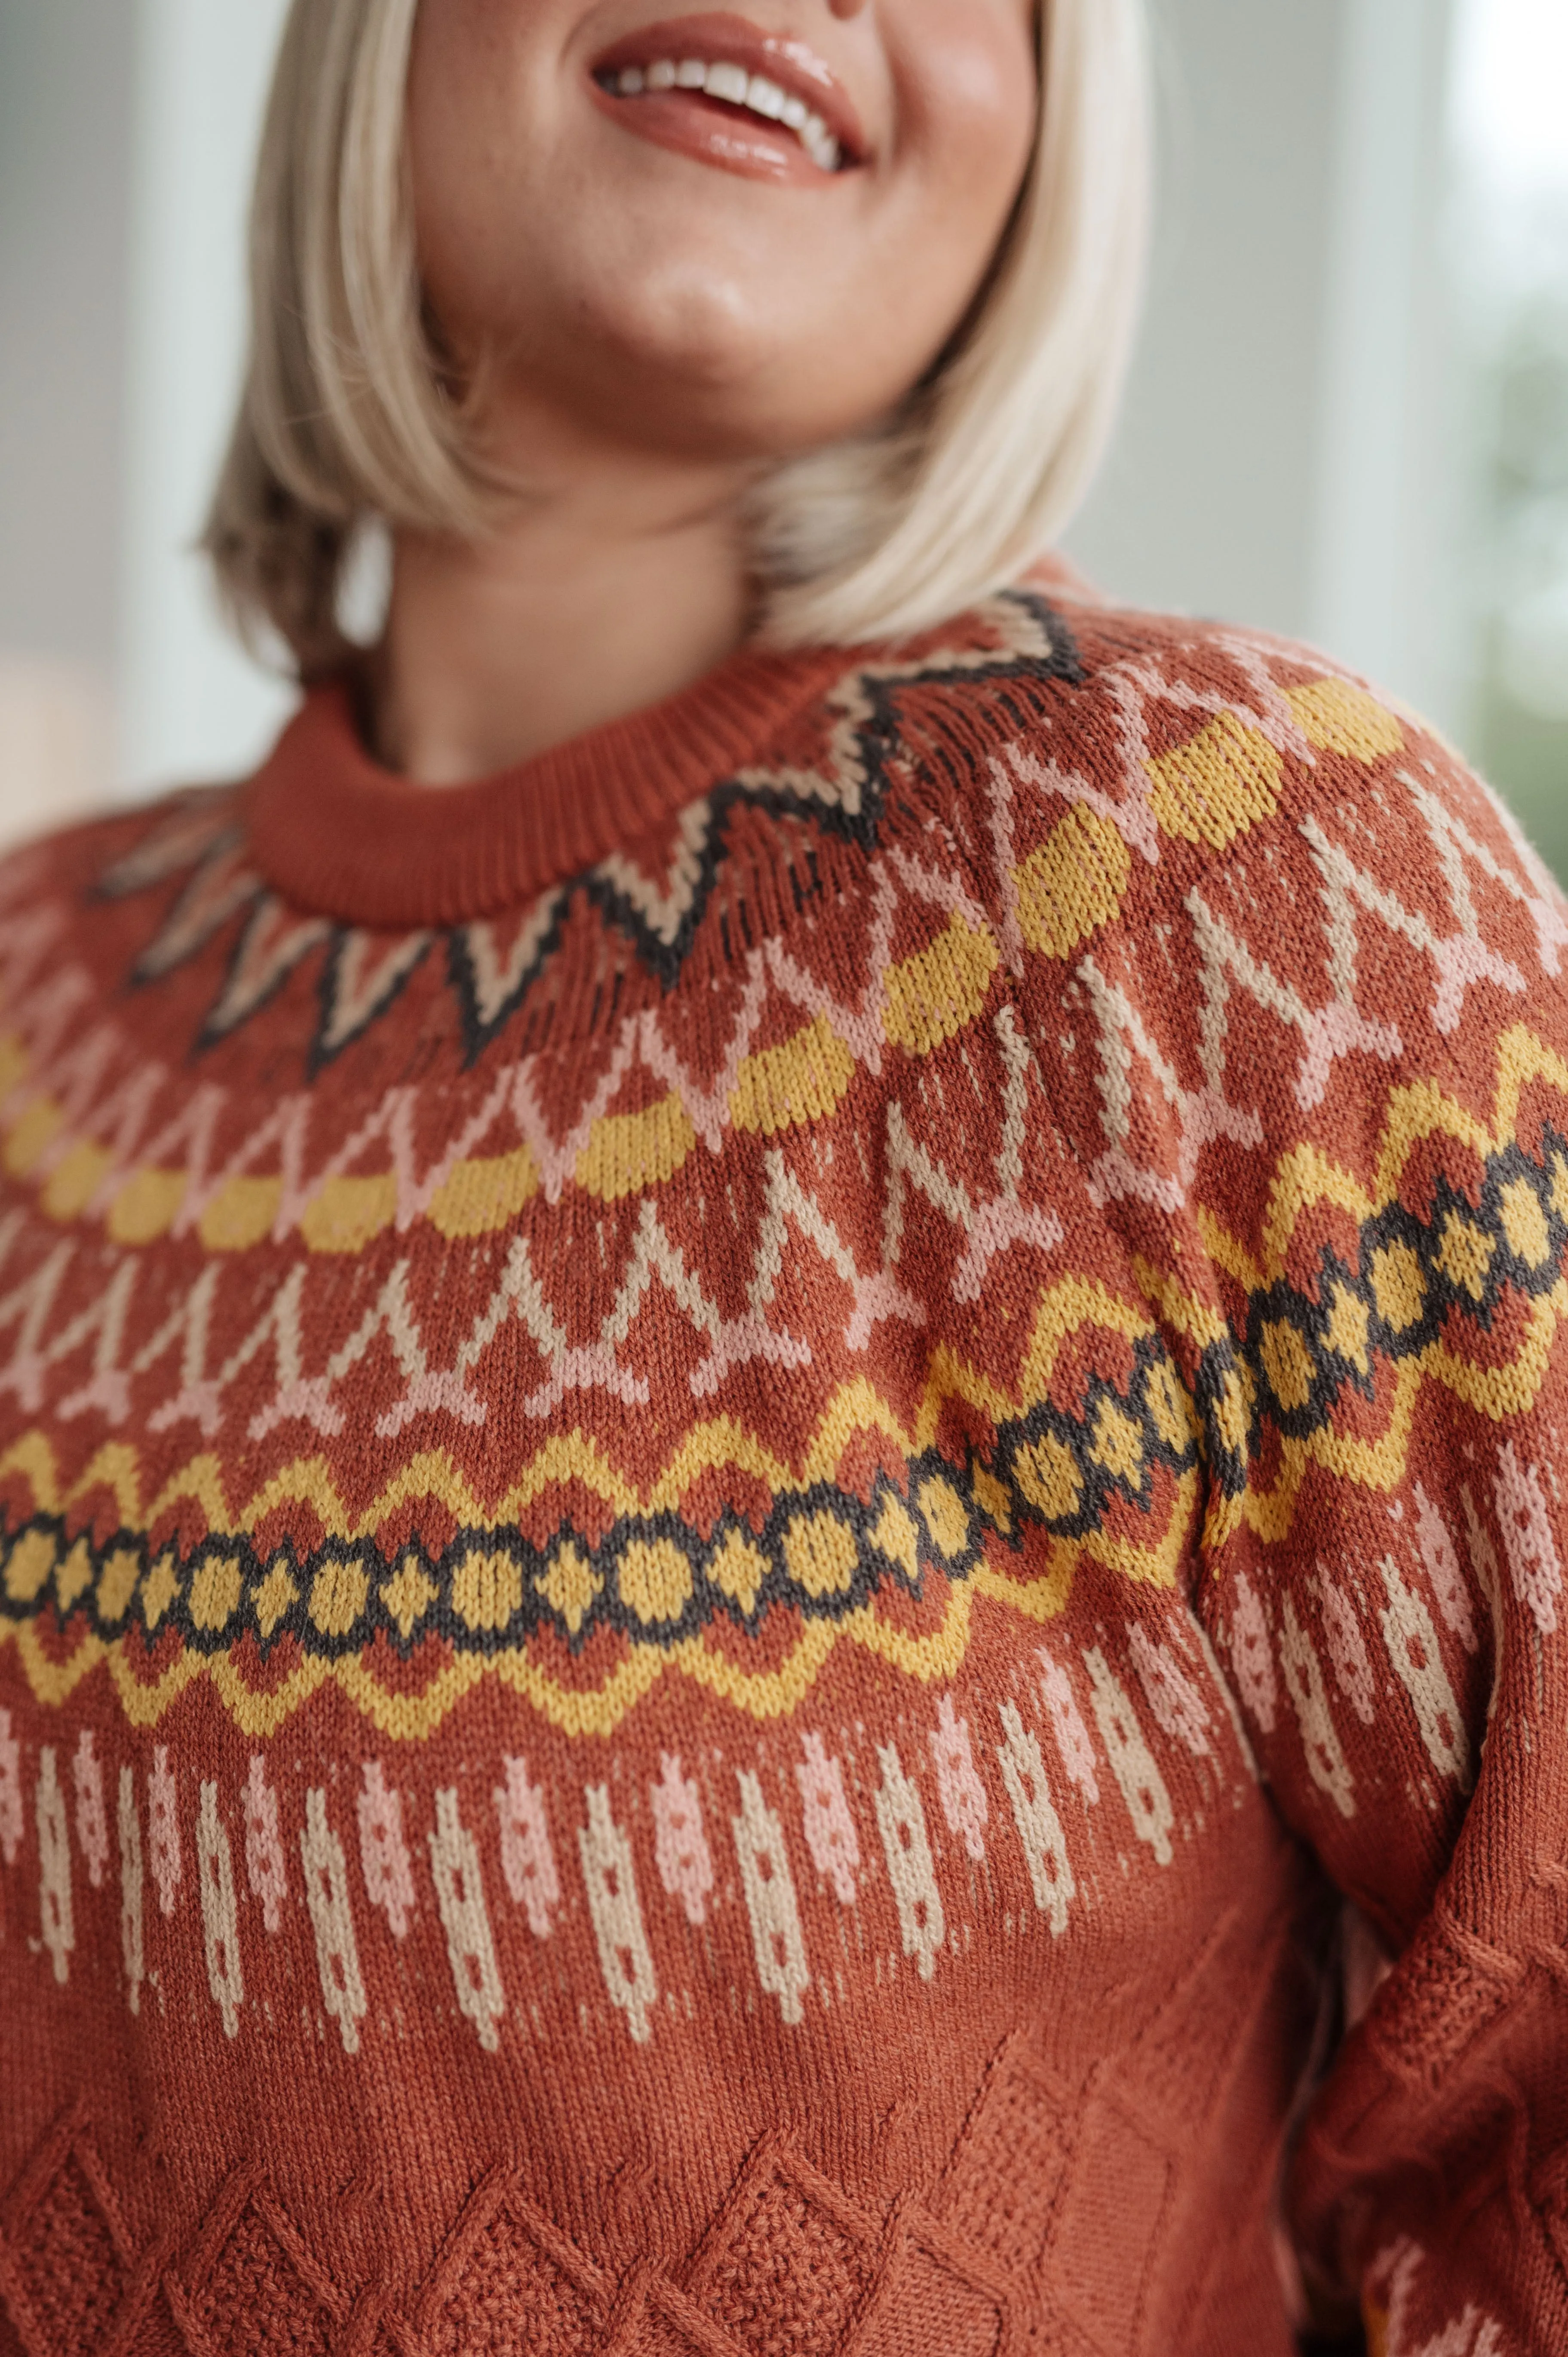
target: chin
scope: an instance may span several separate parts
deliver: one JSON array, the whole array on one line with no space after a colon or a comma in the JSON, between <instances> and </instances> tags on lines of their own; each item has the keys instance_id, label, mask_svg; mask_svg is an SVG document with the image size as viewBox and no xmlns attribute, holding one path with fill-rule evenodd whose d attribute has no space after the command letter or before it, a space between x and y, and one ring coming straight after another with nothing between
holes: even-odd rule
<instances>
[{"instance_id":1,"label":"chin","mask_svg":"<svg viewBox=\"0 0 1568 2357\"><path fill-rule=\"evenodd\" d=\"M795 308L763 297L759 274L688 264L659 270L632 272L579 299L571 323L568 366L580 392L625 420L629 391L643 415L661 432L713 453L769 456L798 440L799 425L790 394L827 377L832 339L798 330ZM810 318L810 306L800 306L800 318Z\"/></svg>"}]
</instances>

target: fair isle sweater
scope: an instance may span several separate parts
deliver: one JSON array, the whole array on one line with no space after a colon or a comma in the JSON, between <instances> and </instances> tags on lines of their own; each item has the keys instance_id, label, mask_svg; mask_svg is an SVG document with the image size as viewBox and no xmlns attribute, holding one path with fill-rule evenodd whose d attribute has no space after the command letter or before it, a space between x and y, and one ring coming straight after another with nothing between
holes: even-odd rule
<instances>
[{"instance_id":1,"label":"fair isle sweater","mask_svg":"<svg viewBox=\"0 0 1568 2357\"><path fill-rule=\"evenodd\" d=\"M1281 2217L1311 2278L1359 2300L1383 2357L1531 2357L1568 2348L1568 1672L1563 1424L1568 1414L1568 919L1531 852L1444 745L1316 654L1250 633L1106 609L1052 571L912 645L736 660L687 694L477 785L422 791L371 766L340 687L313 693L256 778L61 834L0 869L0 2348L35 2357L1281 2357L1293 2341ZM1348 1901L1358 1971L1344 2039L1323 2028L1324 1927Z\"/></svg>"}]
</instances>

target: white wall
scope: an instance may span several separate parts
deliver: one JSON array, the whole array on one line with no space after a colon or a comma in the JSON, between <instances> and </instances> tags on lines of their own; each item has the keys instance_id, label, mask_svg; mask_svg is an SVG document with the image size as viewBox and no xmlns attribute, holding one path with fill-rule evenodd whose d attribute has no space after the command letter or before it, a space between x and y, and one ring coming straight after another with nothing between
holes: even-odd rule
<instances>
[{"instance_id":1,"label":"white wall","mask_svg":"<svg viewBox=\"0 0 1568 2357\"><path fill-rule=\"evenodd\" d=\"M1318 356L1326 303L1338 57L1347 14L1359 0L1154 0L1163 152L1148 311L1122 434L1090 508L1071 539L1075 554L1109 590L1147 605L1236 619L1298 635L1307 630L1319 408Z\"/></svg>"},{"instance_id":2,"label":"white wall","mask_svg":"<svg viewBox=\"0 0 1568 2357\"><path fill-rule=\"evenodd\" d=\"M0 839L102 798L113 771L113 681L118 624L127 195L132 166L124 93L134 55L134 25L124 0L0 0Z\"/></svg>"},{"instance_id":3,"label":"white wall","mask_svg":"<svg viewBox=\"0 0 1568 2357\"><path fill-rule=\"evenodd\" d=\"M1155 0L1164 161L1148 312L1121 436L1090 506L1071 537L1074 554L1110 590L1150 605L1245 621L1315 641L1457 727L1464 694L1442 588L1451 522L1446 498L1438 288L1444 74L1451 0Z\"/></svg>"},{"instance_id":4,"label":"white wall","mask_svg":"<svg viewBox=\"0 0 1568 2357\"><path fill-rule=\"evenodd\" d=\"M1449 178L1448 93L1455 12L1451 0L1359 0L1348 12L1338 67L1327 286L1319 382L1321 410L1309 584L1310 635L1458 735L1466 720L1471 683L1465 600L1460 592L1462 402L1454 361L1444 233Z\"/></svg>"},{"instance_id":5,"label":"white wall","mask_svg":"<svg viewBox=\"0 0 1568 2357\"><path fill-rule=\"evenodd\" d=\"M238 651L220 624L203 568L192 550L224 443L242 363L244 220L263 98L286 0L139 0L140 46L134 96L136 155L131 318L123 612L122 774L128 787L242 771L261 755L291 697Z\"/></svg>"}]
</instances>

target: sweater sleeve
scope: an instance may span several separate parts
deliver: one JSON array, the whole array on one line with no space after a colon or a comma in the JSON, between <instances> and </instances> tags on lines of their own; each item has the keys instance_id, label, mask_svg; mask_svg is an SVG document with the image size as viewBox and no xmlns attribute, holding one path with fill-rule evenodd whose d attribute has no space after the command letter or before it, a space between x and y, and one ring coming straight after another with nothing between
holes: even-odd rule
<instances>
[{"instance_id":1,"label":"sweater sleeve","mask_svg":"<svg viewBox=\"0 0 1568 2357\"><path fill-rule=\"evenodd\" d=\"M1309 2110L1293 2163L1288 2206L1307 2272L1359 2298L1382 2357L1520 2357L1568 2348L1568 921L1554 887L1497 804L1437 739L1300 651L1235 638L1143 650L1095 673L1117 706L1113 734L1092 714L1007 765L994 888L1050 1111L1156 1314L1203 1427L1207 1504L1192 1597L1246 1717L1278 1809L1374 1933L1388 1966Z\"/></svg>"}]
</instances>

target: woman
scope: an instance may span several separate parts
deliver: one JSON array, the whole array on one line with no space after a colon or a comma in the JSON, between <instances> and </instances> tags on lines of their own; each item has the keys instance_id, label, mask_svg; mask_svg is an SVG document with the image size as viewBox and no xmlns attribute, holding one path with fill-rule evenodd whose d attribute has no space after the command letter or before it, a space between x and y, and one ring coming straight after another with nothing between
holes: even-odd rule
<instances>
[{"instance_id":1,"label":"woman","mask_svg":"<svg viewBox=\"0 0 1568 2357\"><path fill-rule=\"evenodd\" d=\"M752 17L656 13L634 0L295 0L256 199L253 361L209 545L241 621L289 650L309 693L257 777L61 835L6 867L0 1825L5 2318L26 2351L979 2353L1286 2351L1305 2283L1390 2352L1501 2357L1567 2347L1563 1833L1568 1749L1559 1474L1568 1178L1563 906L1494 803L1425 730L1304 649L1104 606L1043 554L1093 462L1126 339L1142 212L1143 82L1130 1L768 0ZM344 634L344 578L379 522L394 544L390 610L371 652ZM1344 1895L1351 2028L1326 2072L1316 1961Z\"/></svg>"}]
</instances>

